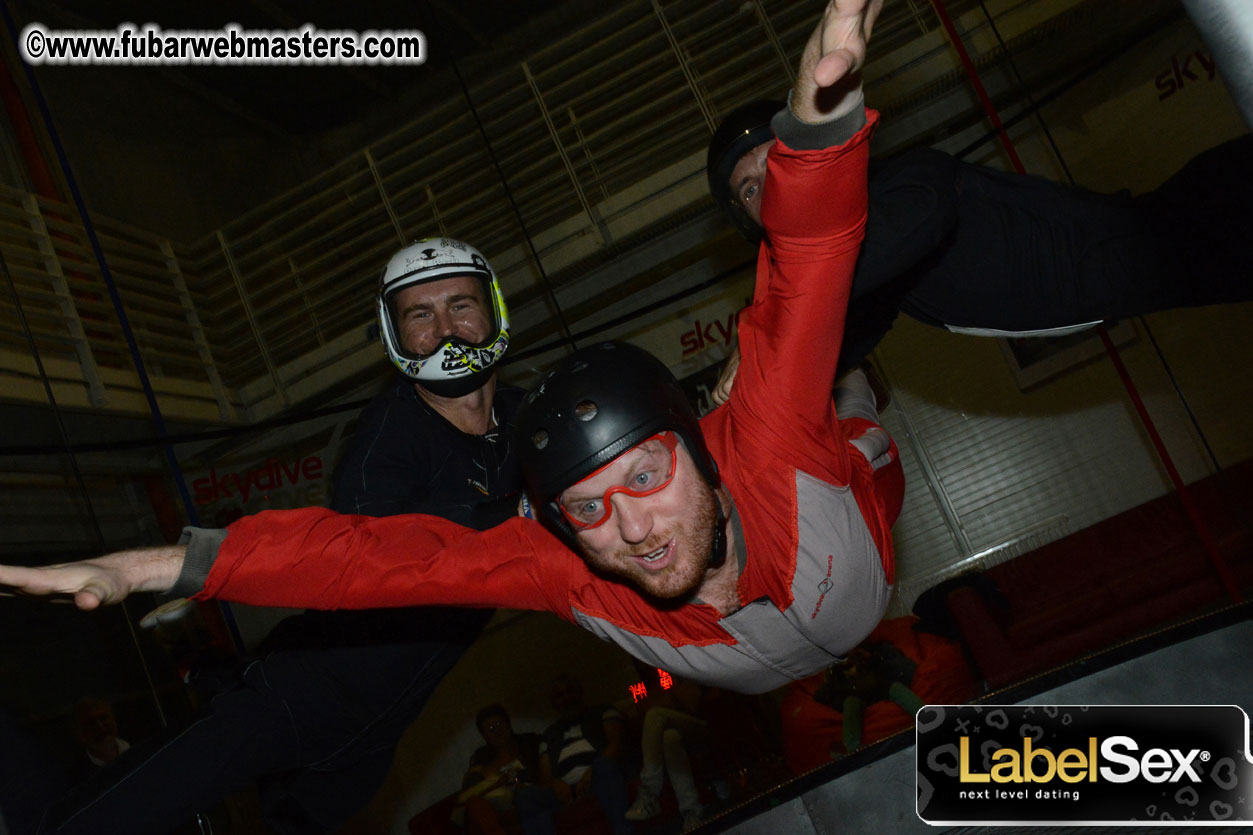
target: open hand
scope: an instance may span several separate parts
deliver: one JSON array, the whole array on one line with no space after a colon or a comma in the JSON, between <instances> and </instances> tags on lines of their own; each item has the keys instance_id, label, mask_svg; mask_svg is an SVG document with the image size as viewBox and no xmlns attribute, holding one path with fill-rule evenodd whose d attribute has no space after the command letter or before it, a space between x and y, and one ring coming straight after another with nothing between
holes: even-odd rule
<instances>
[{"instance_id":1,"label":"open hand","mask_svg":"<svg viewBox=\"0 0 1253 835\"><path fill-rule=\"evenodd\" d=\"M882 7L882 0L830 0L804 48L790 104L793 113L803 122L825 122L839 117L862 104L860 72L865 62L868 43L874 23Z\"/></svg>"},{"instance_id":2,"label":"open hand","mask_svg":"<svg viewBox=\"0 0 1253 835\"><path fill-rule=\"evenodd\" d=\"M813 71L814 82L820 87L829 87L851 73L859 71L864 64L869 40L874 23L882 7L883 0L831 0L819 24L820 42L819 59Z\"/></svg>"},{"instance_id":3,"label":"open hand","mask_svg":"<svg viewBox=\"0 0 1253 835\"><path fill-rule=\"evenodd\" d=\"M174 584L180 572L185 552L185 546L161 546L153 548L134 549L83 561L38 567L0 565L0 593L11 595L16 593L39 596L68 596L80 609L91 610L99 606L118 603L134 591L166 591Z\"/></svg>"},{"instance_id":4,"label":"open hand","mask_svg":"<svg viewBox=\"0 0 1253 835\"><path fill-rule=\"evenodd\" d=\"M117 573L90 561L40 567L0 566L0 587L6 587L5 592L32 595L72 596L74 602L80 609L91 610L102 604L116 603L125 597L129 591Z\"/></svg>"}]
</instances>

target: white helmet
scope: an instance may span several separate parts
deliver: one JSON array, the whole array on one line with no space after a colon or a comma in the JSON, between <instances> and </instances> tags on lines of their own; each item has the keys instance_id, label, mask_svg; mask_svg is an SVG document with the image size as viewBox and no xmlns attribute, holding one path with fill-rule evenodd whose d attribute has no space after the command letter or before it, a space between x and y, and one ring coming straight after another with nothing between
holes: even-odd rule
<instances>
[{"instance_id":1,"label":"white helmet","mask_svg":"<svg viewBox=\"0 0 1253 835\"><path fill-rule=\"evenodd\" d=\"M443 396L461 396L481 386L494 365L507 349L509 338L507 309L494 272L487 261L477 249L461 241L449 238L432 238L416 242L402 249L392 256L383 272L377 301L381 338L389 357L400 371L436 394ZM419 355L406 349L401 342L392 301L397 292L419 283L467 275L479 279L492 320L488 335L481 343L469 344L454 336L446 337L431 353Z\"/></svg>"}]
</instances>

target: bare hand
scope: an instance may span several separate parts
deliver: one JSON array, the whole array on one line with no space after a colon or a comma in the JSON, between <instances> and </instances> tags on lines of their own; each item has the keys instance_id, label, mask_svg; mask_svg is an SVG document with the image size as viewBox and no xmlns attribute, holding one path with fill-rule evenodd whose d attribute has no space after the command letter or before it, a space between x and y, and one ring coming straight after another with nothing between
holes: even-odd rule
<instances>
[{"instance_id":1,"label":"bare hand","mask_svg":"<svg viewBox=\"0 0 1253 835\"><path fill-rule=\"evenodd\" d=\"M868 43L874 23L881 9L883 0L830 0L802 55L799 72L791 101L792 111L801 121L818 122L833 119L848 112L862 100L859 73L865 62Z\"/></svg>"},{"instance_id":2,"label":"bare hand","mask_svg":"<svg viewBox=\"0 0 1253 835\"><path fill-rule=\"evenodd\" d=\"M715 387L711 393L710 398L714 406L721 406L729 399L740 361L740 352L737 344L728 358Z\"/></svg>"},{"instance_id":3,"label":"bare hand","mask_svg":"<svg viewBox=\"0 0 1253 835\"><path fill-rule=\"evenodd\" d=\"M831 0L820 24L821 34L821 57L813 72L814 82L821 87L829 87L847 75L859 71L864 64L869 41L874 23L882 7L883 0Z\"/></svg>"},{"instance_id":4,"label":"bare hand","mask_svg":"<svg viewBox=\"0 0 1253 835\"><path fill-rule=\"evenodd\" d=\"M91 610L100 606L117 603L135 591L165 591L172 587L180 572L185 552L185 546L161 546L119 552L95 559L40 567L0 566L0 587L6 587L5 592L40 596L53 595L71 596L79 609Z\"/></svg>"}]
</instances>

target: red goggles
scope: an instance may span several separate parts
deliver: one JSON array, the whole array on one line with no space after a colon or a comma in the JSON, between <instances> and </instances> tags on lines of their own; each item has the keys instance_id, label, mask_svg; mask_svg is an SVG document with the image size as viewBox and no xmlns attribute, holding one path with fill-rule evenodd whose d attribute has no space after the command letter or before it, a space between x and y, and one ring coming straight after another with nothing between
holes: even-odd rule
<instances>
[{"instance_id":1,"label":"red goggles","mask_svg":"<svg viewBox=\"0 0 1253 835\"><path fill-rule=\"evenodd\" d=\"M673 479L677 464L678 436L672 431L664 431L648 438L626 452L624 456L640 450L644 453L635 460L627 472L627 483L610 487L600 496L574 500L569 503L558 501L558 507L563 517L578 531L590 530L604 524L612 514L612 495L619 493L638 498L653 494L665 488ZM597 476L618 461L623 456L619 456L576 483L573 489Z\"/></svg>"}]
</instances>

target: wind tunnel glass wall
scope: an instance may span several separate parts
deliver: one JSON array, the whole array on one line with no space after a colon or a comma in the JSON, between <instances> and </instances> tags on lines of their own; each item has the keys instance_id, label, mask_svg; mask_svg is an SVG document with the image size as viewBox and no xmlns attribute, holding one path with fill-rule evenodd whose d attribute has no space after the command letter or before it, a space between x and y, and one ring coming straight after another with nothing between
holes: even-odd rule
<instances>
[{"instance_id":1,"label":"wind tunnel glass wall","mask_svg":"<svg viewBox=\"0 0 1253 835\"><path fill-rule=\"evenodd\" d=\"M389 372L370 325L378 270L401 241L444 233L470 240L492 260L510 304L515 339L501 377L525 386L565 350L553 298L578 342L624 338L660 355L704 405L733 342L735 313L751 298L755 252L710 208L704 183L704 148L715 122L741 102L782 93L815 13L808 3L752 2L731 16L720 3L624 4L509 55L475 54L461 66L472 109L451 72L423 78L425 103L381 129L352 126L354 153L340 136L315 139L317 165L295 166L297 141L274 140L274 179L255 178L256 204L210 222L165 194L168 229L145 198L142 182L177 183L179 151L190 182L233 185L205 148L182 136L145 159L122 139L91 143L100 126L67 68L44 74L53 112L72 113L65 135L171 435L198 435L172 447L199 521L214 526L262 509L327 504L330 475L353 428L354 409L305 417L319 407L362 403ZM959 671L973 697L1230 600L1187 513L1164 498L1174 489L1118 373L1091 331L1060 341L1014 341L949 333L901 316L872 357L892 397L881 418L901 450L908 490L896 529L897 580L888 618L904 618L927 591L952 580L958 595L940 598L953 624L947 647L966 650L977 666ZM154 437L130 356L78 221L69 205L5 186L0 239L61 415L51 409L15 308L3 305L4 490L0 534L6 559L36 564L169 540L185 520L180 490ZM1198 153L1247 131L1203 45L1175 3L1039 2L987 3L998 32L973 1L948 6L1028 173L1102 192L1152 190ZM1246 405L1253 397L1253 312L1248 302L1156 313L1111 324L1109 332L1182 480L1194 486L1208 527L1238 589L1249 588L1252 433ZM443 684L411 732L373 815L402 822L455 791L478 738L472 714L485 703L505 701L519 730L543 730L549 678L563 667L585 670L589 697L639 712L658 691L623 654L546 615L502 616ZM1 701L33 726L53 728L79 694L99 690L138 706L155 687L172 715L188 713L173 654L139 632L152 686L119 609L86 616L65 607L0 600L7 669ZM866 77L867 102L883 114L873 151L878 159L928 145L1004 171L1011 168L929 5L890 3L879 24ZM752 703L764 741L730 784L739 799L843 753L839 709L815 701L816 681ZM282 613L231 607L244 644L256 645ZM908 727L906 713L892 706L876 730ZM141 103L156 83L137 73L128 79ZM146 176L112 178L117 158ZM234 432L275 417L280 425L239 435ZM248 136L257 164L269 139ZM207 626L212 641L232 632L224 622ZM131 604L132 623L156 601Z\"/></svg>"}]
</instances>

